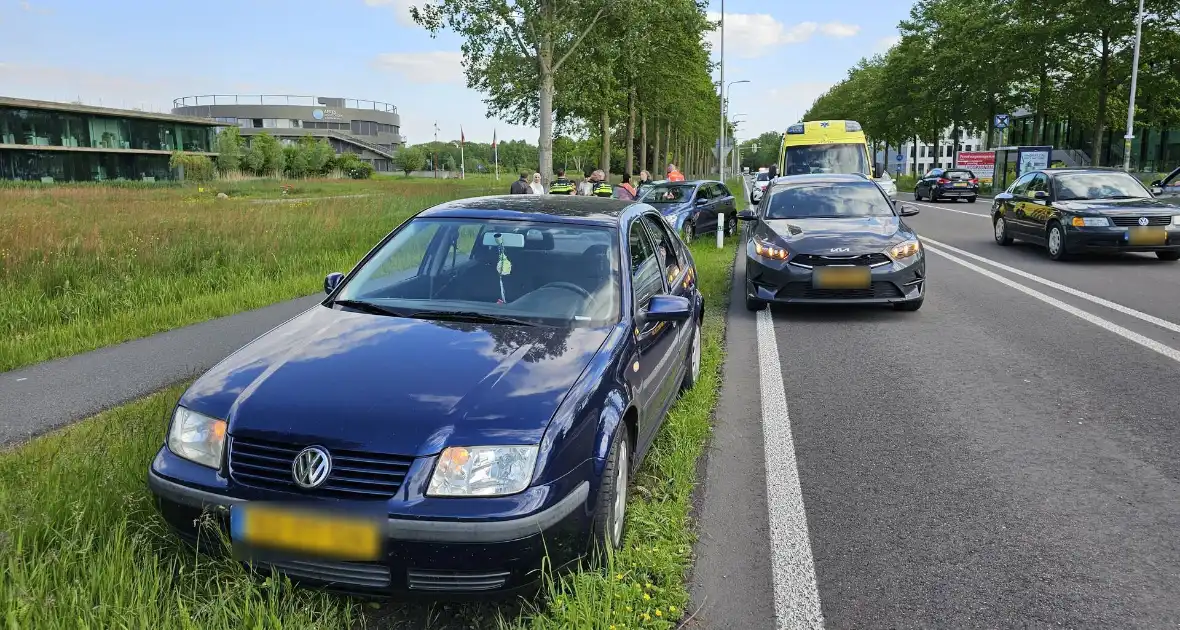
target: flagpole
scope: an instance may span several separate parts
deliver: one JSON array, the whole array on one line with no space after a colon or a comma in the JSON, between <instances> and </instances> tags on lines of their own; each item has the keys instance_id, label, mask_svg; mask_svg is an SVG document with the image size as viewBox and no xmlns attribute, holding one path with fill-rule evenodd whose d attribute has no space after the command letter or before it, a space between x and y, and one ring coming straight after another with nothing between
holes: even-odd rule
<instances>
[{"instance_id":1,"label":"flagpole","mask_svg":"<svg viewBox=\"0 0 1180 630\"><path fill-rule=\"evenodd\" d=\"M465 156L464 152L465 144L465 135L461 125L461 140L460 144L461 154L461 174L460 179L465 179Z\"/></svg>"},{"instance_id":2,"label":"flagpole","mask_svg":"<svg viewBox=\"0 0 1180 630\"><path fill-rule=\"evenodd\" d=\"M494 160L495 168L495 176L497 181L499 181L500 177L498 161L498 148L497 135L494 130L493 141Z\"/></svg>"}]
</instances>

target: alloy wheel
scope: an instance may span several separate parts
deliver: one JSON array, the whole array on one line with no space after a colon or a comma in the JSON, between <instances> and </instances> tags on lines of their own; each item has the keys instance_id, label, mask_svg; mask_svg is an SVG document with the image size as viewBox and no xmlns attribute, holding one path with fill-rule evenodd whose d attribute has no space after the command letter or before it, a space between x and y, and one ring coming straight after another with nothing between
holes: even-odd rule
<instances>
[{"instance_id":1,"label":"alloy wheel","mask_svg":"<svg viewBox=\"0 0 1180 630\"><path fill-rule=\"evenodd\" d=\"M622 542L622 536L625 520L628 479L629 458L627 441L623 439L618 446L618 458L616 462L615 489L614 503L612 511L611 534L612 545L616 548L620 547Z\"/></svg>"}]
</instances>

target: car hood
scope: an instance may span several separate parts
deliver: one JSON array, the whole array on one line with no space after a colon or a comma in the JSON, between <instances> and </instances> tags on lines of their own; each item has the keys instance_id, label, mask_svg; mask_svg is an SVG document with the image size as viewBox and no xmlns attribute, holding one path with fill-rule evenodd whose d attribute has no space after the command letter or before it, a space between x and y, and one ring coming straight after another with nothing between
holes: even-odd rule
<instances>
[{"instance_id":1,"label":"car hood","mask_svg":"<svg viewBox=\"0 0 1180 630\"><path fill-rule=\"evenodd\" d=\"M880 252L915 235L897 216L886 217L781 219L765 220L762 225L794 253L830 255L832 248L849 248L848 253L853 255Z\"/></svg>"},{"instance_id":2,"label":"car hood","mask_svg":"<svg viewBox=\"0 0 1180 630\"><path fill-rule=\"evenodd\" d=\"M1116 215L1137 215L1158 213L1167 214L1174 214L1177 206L1152 197L1151 199L1113 200L1094 200L1058 201L1054 205L1062 210L1079 213L1098 213Z\"/></svg>"},{"instance_id":3,"label":"car hood","mask_svg":"<svg viewBox=\"0 0 1180 630\"><path fill-rule=\"evenodd\" d=\"M561 328L441 322L341 311L317 305L239 350L199 378L184 395L179 404L204 414L227 419L232 436L410 456L431 455L448 445L525 444L538 442L559 404L609 334L610 328Z\"/></svg>"}]
</instances>

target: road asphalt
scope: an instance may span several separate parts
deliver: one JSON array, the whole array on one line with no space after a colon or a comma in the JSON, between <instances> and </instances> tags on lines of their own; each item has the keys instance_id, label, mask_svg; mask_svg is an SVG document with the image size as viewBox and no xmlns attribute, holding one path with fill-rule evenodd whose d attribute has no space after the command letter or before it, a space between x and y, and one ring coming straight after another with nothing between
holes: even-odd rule
<instances>
[{"instance_id":1,"label":"road asphalt","mask_svg":"<svg viewBox=\"0 0 1180 630\"><path fill-rule=\"evenodd\" d=\"M1059 264L1034 245L998 246L992 239L987 202L919 204L920 215L907 219L928 247L928 296L922 310L912 314L873 308L774 308L757 323L734 292L729 320L726 366L715 430L696 507L700 536L691 587L695 628L998 628L1002 627L1163 628L1180 626L1180 387L1180 265L1145 255L1094 257ZM766 469L762 445L778 439L771 429L786 417L798 471ZM757 404L771 390L760 366L782 380L783 409ZM800 622L798 612L812 604L803 586L815 583L823 622ZM800 496L775 495L772 489L797 473ZM766 364L766 343L777 348L777 365ZM796 531L772 531L776 518ZM739 284L745 269L740 256L734 272ZM806 519L788 518L801 502Z\"/></svg>"},{"instance_id":2,"label":"road asphalt","mask_svg":"<svg viewBox=\"0 0 1180 630\"><path fill-rule=\"evenodd\" d=\"M196 376L253 339L320 301L321 296L311 296L181 328L98 350L0 373L0 446L24 440Z\"/></svg>"}]
</instances>

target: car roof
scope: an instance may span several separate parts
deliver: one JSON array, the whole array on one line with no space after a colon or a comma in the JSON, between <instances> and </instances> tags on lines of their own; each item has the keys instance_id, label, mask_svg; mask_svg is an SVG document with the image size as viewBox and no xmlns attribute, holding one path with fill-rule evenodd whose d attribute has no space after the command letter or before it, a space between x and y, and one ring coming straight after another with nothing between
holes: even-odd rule
<instances>
[{"instance_id":1,"label":"car roof","mask_svg":"<svg viewBox=\"0 0 1180 630\"><path fill-rule=\"evenodd\" d=\"M802 174L776 177L773 181L776 185L829 184L858 183L872 183L868 177L862 174Z\"/></svg>"},{"instance_id":2,"label":"car roof","mask_svg":"<svg viewBox=\"0 0 1180 630\"><path fill-rule=\"evenodd\" d=\"M572 223L617 226L619 218L627 208L637 204L633 201L598 197L548 194L544 195L502 195L467 198L447 202L422 211L416 216L431 218L472 218L526 220L555 223Z\"/></svg>"},{"instance_id":3,"label":"car roof","mask_svg":"<svg viewBox=\"0 0 1180 630\"><path fill-rule=\"evenodd\" d=\"M1120 169L1111 167L1068 167L1066 168L1044 169L1039 169L1033 172L1041 172L1050 177L1065 174L1094 173L1126 173Z\"/></svg>"}]
</instances>

